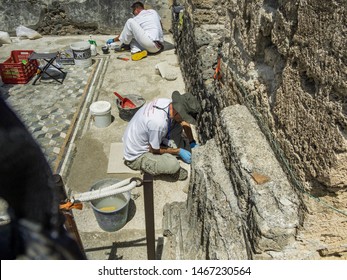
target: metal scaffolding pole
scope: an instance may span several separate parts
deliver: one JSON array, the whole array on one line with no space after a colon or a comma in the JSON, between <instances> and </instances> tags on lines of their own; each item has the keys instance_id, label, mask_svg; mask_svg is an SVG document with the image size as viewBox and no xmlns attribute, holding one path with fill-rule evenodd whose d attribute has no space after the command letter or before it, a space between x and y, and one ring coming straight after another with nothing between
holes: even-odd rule
<instances>
[{"instance_id":1,"label":"metal scaffolding pole","mask_svg":"<svg viewBox=\"0 0 347 280\"><path fill-rule=\"evenodd\" d=\"M144 198L145 220L146 228L147 250L147 256L148 260L155 260L155 235L154 212L154 208L153 181L153 176L145 172L143 176Z\"/></svg>"}]
</instances>

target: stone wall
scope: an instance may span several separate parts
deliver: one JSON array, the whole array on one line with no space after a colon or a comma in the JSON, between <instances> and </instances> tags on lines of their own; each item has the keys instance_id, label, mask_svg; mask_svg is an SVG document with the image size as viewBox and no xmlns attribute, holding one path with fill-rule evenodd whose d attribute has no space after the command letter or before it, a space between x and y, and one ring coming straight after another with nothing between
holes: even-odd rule
<instances>
[{"instance_id":1,"label":"stone wall","mask_svg":"<svg viewBox=\"0 0 347 280\"><path fill-rule=\"evenodd\" d=\"M265 0L176 0L175 5L181 4L185 10L180 14L174 15L172 28L187 90L198 97L203 107L197 128L201 147L193 152L192 173L187 204L166 205L164 218L165 232L170 242L179 247L178 253L168 254L166 258L211 259L269 259L316 258L323 256L344 254L347 235L332 229L335 224L344 227L346 218L335 210L344 209L347 202L345 191L347 186L347 123L346 10L346 1L292 0L285 1ZM120 30L129 15L129 6L133 1L82 0L70 1L53 1L47 0L15 1L1 0L0 5L0 30L11 32L20 24L33 28L43 34L58 35L108 33L113 34ZM170 1L153 1L145 2L157 9L163 18L164 26L169 30L168 20L171 16ZM314 212L305 212L305 208L317 210L307 199L307 195L323 199L334 209L334 218L324 207L317 216ZM219 53L221 57L221 79L213 79ZM265 145L265 135L269 146Z\"/></svg>"},{"instance_id":2,"label":"stone wall","mask_svg":"<svg viewBox=\"0 0 347 280\"><path fill-rule=\"evenodd\" d=\"M219 157L206 159L199 152L192 166L192 176L188 203L180 207L180 217L185 217L190 227L194 222L197 233L193 236L189 230L181 232L185 243L197 245L199 249L195 251L195 258L253 258L319 258L323 248L329 247L325 235L336 230L326 227L333 216L337 225L345 219L344 209L347 198L344 192L347 185L347 79L346 52L345 15L347 7L344 0L322 2L317 0L299 1L245 0L205 1L174 1L184 7L184 11L173 19L175 41L187 89L200 99L204 110L197 128L201 143L206 144L212 142L220 156L230 180L228 183L217 183L210 177L221 169L211 166L211 161ZM223 117L226 108L238 104L245 105L252 114L268 141L292 188L291 192L276 194L273 203L281 206L280 199L285 197L293 202L287 195L292 192L304 204L294 202L291 214L285 213L286 219L296 217L296 229L289 235L276 231L259 238L255 232L262 236L260 228L264 218L260 219L251 214L251 208L273 207L272 203L264 204L250 198L254 193L245 174L244 167L237 156L249 155L251 148L237 155L234 151L232 134L227 135ZM227 184L237 198L237 211L233 208L207 207L220 192L221 184ZM230 230L244 242L239 255L230 254L234 247L228 243L227 230L220 227L229 219L243 226ZM339 233L330 244L333 248L330 253L339 256L347 236ZM218 80L213 77L217 63L218 54L222 56L221 63L222 78ZM318 198L327 203L319 213L306 213L304 207L317 210ZM216 243L223 243L229 249L221 249L219 256L214 252ZM222 215L215 227L208 226L212 218L216 220ZM234 116L229 122L238 122L241 130L243 122ZM186 253L183 257L194 258L187 248L181 246ZM262 242L270 237L283 242ZM210 168L201 171L201 161ZM260 148L258 141L252 141L255 148ZM296 241L304 236L306 240L300 244ZM263 166L269 164L263 159ZM174 234L169 239L175 241ZM211 147L204 152L210 153ZM233 236L232 240L240 240ZM196 211L190 210L197 207Z\"/></svg>"},{"instance_id":3,"label":"stone wall","mask_svg":"<svg viewBox=\"0 0 347 280\"><path fill-rule=\"evenodd\" d=\"M15 37L15 30L20 24L33 29L44 35L61 35L86 34L114 34L120 32L125 22L131 15L130 5L135 1L129 0L38 0L23 1L15 0L11 1L7 0L0 1L0 30L8 32ZM163 27L167 31L171 26L171 13L169 6L172 1L166 1L151 0L144 1L146 8L152 8L156 9L162 18Z\"/></svg>"},{"instance_id":4,"label":"stone wall","mask_svg":"<svg viewBox=\"0 0 347 280\"><path fill-rule=\"evenodd\" d=\"M273 252L282 252L281 259L285 255L293 258L292 252L288 253L295 242L295 237L302 219L301 202L299 197L289 182L262 132L259 128L256 121L245 106L235 105L223 109L221 113L220 131L223 142L220 148L216 143L215 139L208 140L205 144L193 150L191 182L189 190L187 204L183 204L179 207L175 204L166 206L164 224L170 247L182 248L174 258L187 259L271 259ZM178 212L175 217L180 217L180 225L172 219L166 221L168 215L174 216ZM228 163L226 163L226 155L228 155ZM166 254L164 258L171 258ZM183 236L181 240L176 237Z\"/></svg>"},{"instance_id":5,"label":"stone wall","mask_svg":"<svg viewBox=\"0 0 347 280\"><path fill-rule=\"evenodd\" d=\"M220 1L207 0L203 1L187 1L184 16L183 31L176 27L177 45L189 90L200 97L209 113L204 114L201 122L209 125L200 125L200 133L204 141L215 136L215 125L212 130L206 129L212 124L218 124L218 111L228 105L237 103L246 104L260 114L263 122L271 131L301 180L309 183L310 187L333 190L347 186L347 132L347 68L345 60L346 54L346 35L343 30L347 27L344 15L346 11L345 1L324 2L316 1L287 1L281 5L279 1ZM213 78L213 66L217 62L218 43L223 43L221 48L223 80L217 83Z\"/></svg>"}]
</instances>

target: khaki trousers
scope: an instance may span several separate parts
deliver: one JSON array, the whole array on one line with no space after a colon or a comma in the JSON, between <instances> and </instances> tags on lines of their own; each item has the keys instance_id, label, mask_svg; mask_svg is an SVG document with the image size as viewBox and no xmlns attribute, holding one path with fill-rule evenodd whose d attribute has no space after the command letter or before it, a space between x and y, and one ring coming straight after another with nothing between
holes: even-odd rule
<instances>
[{"instance_id":1,"label":"khaki trousers","mask_svg":"<svg viewBox=\"0 0 347 280\"><path fill-rule=\"evenodd\" d=\"M133 161L124 161L125 165L134 170L141 170L147 173L152 175L169 174L175 174L180 169L180 165L176 157L170 154L166 154L158 155L148 152L139 157Z\"/></svg>"}]
</instances>

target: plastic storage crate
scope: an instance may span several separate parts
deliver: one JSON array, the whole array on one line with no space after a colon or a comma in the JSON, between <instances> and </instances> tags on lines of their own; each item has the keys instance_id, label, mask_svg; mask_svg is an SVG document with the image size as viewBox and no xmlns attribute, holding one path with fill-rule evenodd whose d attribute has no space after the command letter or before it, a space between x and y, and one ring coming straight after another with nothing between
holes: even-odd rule
<instances>
[{"instance_id":1,"label":"plastic storage crate","mask_svg":"<svg viewBox=\"0 0 347 280\"><path fill-rule=\"evenodd\" d=\"M8 84L26 84L32 77L37 71L38 61L34 60L29 61L28 58L34 51L32 50L13 50L10 57L4 62L0 64L0 72L3 83Z\"/></svg>"}]
</instances>

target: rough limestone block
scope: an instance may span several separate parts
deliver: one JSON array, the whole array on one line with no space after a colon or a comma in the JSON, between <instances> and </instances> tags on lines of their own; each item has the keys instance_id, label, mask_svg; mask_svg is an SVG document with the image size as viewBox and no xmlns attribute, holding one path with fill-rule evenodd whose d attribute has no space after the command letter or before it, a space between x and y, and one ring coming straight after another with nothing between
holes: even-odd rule
<instances>
[{"instance_id":1,"label":"rough limestone block","mask_svg":"<svg viewBox=\"0 0 347 280\"><path fill-rule=\"evenodd\" d=\"M190 189L189 189L187 206L189 215L189 223L190 227L187 236L189 245L187 251L191 253L191 257L195 253L194 248L199 247L203 258L210 259L248 259L246 242L243 237L244 233L244 227L236 197L233 190L228 173L225 168L214 140L209 140L206 144L193 150L193 159Z\"/></svg>"},{"instance_id":2,"label":"rough limestone block","mask_svg":"<svg viewBox=\"0 0 347 280\"><path fill-rule=\"evenodd\" d=\"M290 242L294 240L296 231L299 225L299 220L298 210L300 206L300 201L294 189L287 180L286 176L271 149L265 137L260 130L255 120L245 106L235 105L224 109L221 113L221 124L222 128L218 137L223 138L228 138L228 142L224 143L222 149L223 157L231 161L230 165L241 174L240 178L247 182L248 193L244 194L244 199L248 205L243 214L247 220L248 230L248 234L255 254L259 254L265 251L280 251ZM261 176L261 184L258 184L253 177L255 173L266 175L266 180ZM238 185L233 185L237 193Z\"/></svg>"}]
</instances>

